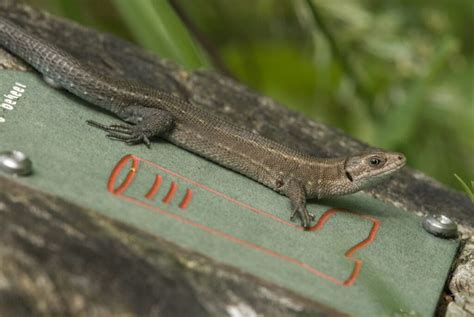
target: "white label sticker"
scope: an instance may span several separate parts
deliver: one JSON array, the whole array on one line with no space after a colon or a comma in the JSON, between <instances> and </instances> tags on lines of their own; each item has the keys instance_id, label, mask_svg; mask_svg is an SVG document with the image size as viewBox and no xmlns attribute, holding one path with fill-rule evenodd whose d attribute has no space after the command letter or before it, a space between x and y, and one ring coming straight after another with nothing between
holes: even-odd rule
<instances>
[{"instance_id":1,"label":"white label sticker","mask_svg":"<svg viewBox=\"0 0 474 317\"><path fill-rule=\"evenodd\" d=\"M10 111L15 109L15 107L20 99L24 93L26 89L26 85L22 84L16 81L12 88L9 92L3 95L3 100L0 104L0 108ZM2 123L6 122L6 118L4 117L0 117L0 123Z\"/></svg>"}]
</instances>

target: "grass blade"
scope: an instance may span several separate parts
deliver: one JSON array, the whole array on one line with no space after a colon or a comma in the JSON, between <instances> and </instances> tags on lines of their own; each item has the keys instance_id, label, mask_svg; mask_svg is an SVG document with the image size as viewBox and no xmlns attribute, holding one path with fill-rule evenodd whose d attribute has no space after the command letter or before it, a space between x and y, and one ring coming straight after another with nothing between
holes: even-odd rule
<instances>
[{"instance_id":1,"label":"grass blade","mask_svg":"<svg viewBox=\"0 0 474 317\"><path fill-rule=\"evenodd\" d=\"M473 203L474 201L474 194L473 190L471 190L465 182L456 174L453 174L460 183L466 193L471 200Z\"/></svg>"},{"instance_id":2,"label":"grass blade","mask_svg":"<svg viewBox=\"0 0 474 317\"><path fill-rule=\"evenodd\" d=\"M113 0L113 2L120 13L137 41L144 47L156 53L165 58L171 59L189 69L202 68L211 68L211 65L207 57L193 40L184 26L167 1L159 0Z\"/></svg>"}]
</instances>

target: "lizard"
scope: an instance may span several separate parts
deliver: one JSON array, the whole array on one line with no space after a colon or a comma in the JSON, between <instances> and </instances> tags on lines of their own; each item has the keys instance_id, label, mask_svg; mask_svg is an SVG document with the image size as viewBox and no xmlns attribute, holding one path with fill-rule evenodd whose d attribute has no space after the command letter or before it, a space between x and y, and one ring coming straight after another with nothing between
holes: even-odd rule
<instances>
[{"instance_id":1,"label":"lizard","mask_svg":"<svg viewBox=\"0 0 474 317\"><path fill-rule=\"evenodd\" d=\"M125 123L106 125L90 120L86 123L107 132L107 137L130 144L145 143L149 148L152 138L162 138L182 148L256 181L285 196L290 200L292 208L291 221L298 215L304 228L309 228L315 216L307 211L306 203L307 199L320 199L353 193L377 184L399 171L407 163L404 154L375 148L343 157L325 158L316 157L291 148L227 121L220 117L205 111L192 102L171 93L126 80L119 80L96 72L65 51L27 32L20 26L8 19L0 16L0 46L22 59L40 73L48 83L54 87L63 89L94 105L111 112L124 121Z\"/></svg>"}]
</instances>

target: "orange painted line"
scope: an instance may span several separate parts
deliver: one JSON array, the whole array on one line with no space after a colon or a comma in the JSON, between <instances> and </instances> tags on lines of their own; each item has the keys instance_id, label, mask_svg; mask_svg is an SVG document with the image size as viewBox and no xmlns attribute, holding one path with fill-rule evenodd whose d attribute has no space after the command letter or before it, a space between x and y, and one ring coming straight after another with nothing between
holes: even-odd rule
<instances>
[{"instance_id":1,"label":"orange painted line","mask_svg":"<svg viewBox=\"0 0 474 317\"><path fill-rule=\"evenodd\" d=\"M153 162L137 157L134 158L138 160L142 161L170 175L176 177L189 183L195 186L205 190L214 194L237 205L253 212L260 215L264 216L273 220L292 227L299 229L303 229L301 226L288 221L282 219L274 215L262 210L253 207L245 203L239 201L233 198L215 190L203 184L194 181L161 166Z\"/></svg>"},{"instance_id":2,"label":"orange painted line","mask_svg":"<svg viewBox=\"0 0 474 317\"><path fill-rule=\"evenodd\" d=\"M149 205L132 197L119 195L123 199L136 204L158 212L168 217L193 226L209 233L262 252L263 253L296 265L315 275L325 279L335 284L347 287L353 285L360 274L363 263L363 260L352 258L357 251L366 247L374 241L378 232L381 222L377 219L372 217L351 212L351 215L371 221L373 225L369 234L365 239L346 251L345 256L355 264L352 271L348 278L343 281L337 279L324 273L305 263L298 260L235 237L228 234L193 221ZM127 161L131 156L134 161L132 169L136 171L138 167L138 162L135 168L135 162L142 161L166 173L214 194L228 201L253 212L299 230L305 230L300 226L284 220L268 212L253 207L195 181L176 173L150 161L130 155L124 157L116 166L113 171L109 181L109 191L114 194L121 194L130 184L133 180L133 176L125 181L126 185L125 189L119 192L113 189L110 185L114 183L116 177ZM345 209L333 208L328 210L319 218L317 223L306 230L311 232L322 229L329 218L339 212L348 212ZM175 194L177 189L176 183L172 182L169 192L163 200L169 202ZM170 199L165 199L170 195Z\"/></svg>"},{"instance_id":3,"label":"orange painted line","mask_svg":"<svg viewBox=\"0 0 474 317\"><path fill-rule=\"evenodd\" d=\"M152 186L149 191L145 196L146 199L152 200L158 192L160 188L162 181L162 176L160 175L156 175L155 180Z\"/></svg>"},{"instance_id":4,"label":"orange painted line","mask_svg":"<svg viewBox=\"0 0 474 317\"><path fill-rule=\"evenodd\" d=\"M204 231L212 235L214 235L255 250L259 251L270 256L280 259L293 264L315 275L331 282L335 284L343 286L343 282L318 270L311 266L294 258L287 256L245 240L240 239L221 231L190 220L179 215L168 212L156 207L152 207L146 203L132 197L120 195L119 197L122 199L151 210L161 214L169 218L174 219L182 223L187 224Z\"/></svg>"},{"instance_id":5,"label":"orange painted line","mask_svg":"<svg viewBox=\"0 0 474 317\"><path fill-rule=\"evenodd\" d=\"M328 210L319 218L317 223L305 230L310 231L316 231L322 229L324 225L331 216L338 212L344 211L342 210L344 209L337 208L333 208ZM304 228L301 228L301 230L304 230Z\"/></svg>"},{"instance_id":6,"label":"orange painted line","mask_svg":"<svg viewBox=\"0 0 474 317\"><path fill-rule=\"evenodd\" d=\"M381 222L380 220L371 218L365 218L370 220L374 223L369 234L367 238L347 251L345 254L348 257L352 257L355 252L366 247L368 245L374 241L379 229Z\"/></svg>"},{"instance_id":7,"label":"orange painted line","mask_svg":"<svg viewBox=\"0 0 474 317\"><path fill-rule=\"evenodd\" d=\"M107 184L108 191L116 195L121 194L129 187L132 182L138 170L139 164L139 159L132 155L126 155L119 161L113 170L109 178L108 185ZM121 171L128 162L130 160L132 160L132 166L129 171L124 181L115 189L114 186L119 175Z\"/></svg>"},{"instance_id":8,"label":"orange painted line","mask_svg":"<svg viewBox=\"0 0 474 317\"><path fill-rule=\"evenodd\" d=\"M355 259L354 262L354 266L353 270L348 278L343 282L343 286L347 287L352 286L355 282L357 278L360 274L361 269L363 264L363 261L358 259Z\"/></svg>"},{"instance_id":9,"label":"orange painted line","mask_svg":"<svg viewBox=\"0 0 474 317\"><path fill-rule=\"evenodd\" d=\"M179 206L179 208L184 209L186 209L188 206L191 200L193 195L193 191L192 190L188 188L186 191L185 195L182 200Z\"/></svg>"},{"instance_id":10,"label":"orange painted line","mask_svg":"<svg viewBox=\"0 0 474 317\"><path fill-rule=\"evenodd\" d=\"M164 198L162 199L163 203L167 204L172 200L176 193L177 189L178 188L176 183L173 181L170 186L170 188L168 192Z\"/></svg>"},{"instance_id":11,"label":"orange painted line","mask_svg":"<svg viewBox=\"0 0 474 317\"><path fill-rule=\"evenodd\" d=\"M355 215L373 222L373 225L369 234L367 238L362 241L348 250L345 254L345 256L354 262L354 266L353 270L350 275L343 283L344 286L349 286L353 285L360 273L363 261L357 259L353 259L353 254L359 250L364 248L374 241L379 229L380 225L380 221L374 218L355 214ZM314 231L322 229L324 225L331 216L338 212L344 212L344 209L334 208L327 211L319 218L317 223L309 228L308 231Z\"/></svg>"}]
</instances>

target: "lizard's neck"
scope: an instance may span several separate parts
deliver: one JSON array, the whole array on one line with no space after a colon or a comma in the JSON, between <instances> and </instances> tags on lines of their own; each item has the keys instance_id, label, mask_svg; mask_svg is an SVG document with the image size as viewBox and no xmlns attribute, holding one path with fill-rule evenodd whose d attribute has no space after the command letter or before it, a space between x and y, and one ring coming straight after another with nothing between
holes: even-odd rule
<instances>
[{"instance_id":1,"label":"lizard's neck","mask_svg":"<svg viewBox=\"0 0 474 317\"><path fill-rule=\"evenodd\" d=\"M305 185L305 189L307 197L308 198L318 199L353 193L359 190L357 184L350 180L346 174L344 167L345 158L322 160L318 159L316 163L310 164L307 168L307 174L306 178L308 179Z\"/></svg>"}]
</instances>

